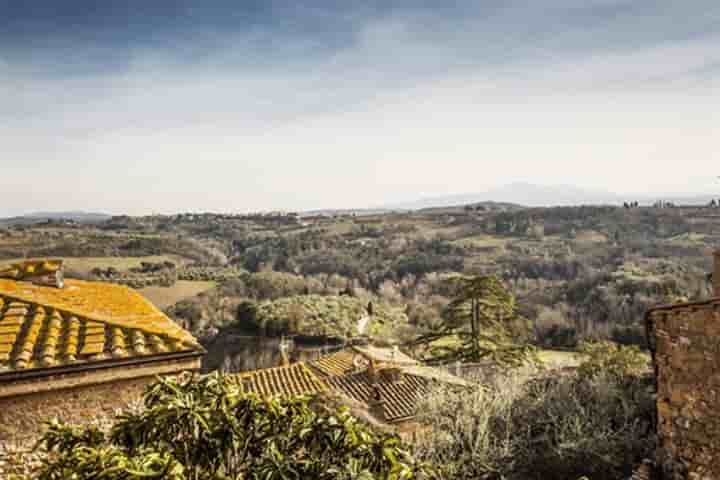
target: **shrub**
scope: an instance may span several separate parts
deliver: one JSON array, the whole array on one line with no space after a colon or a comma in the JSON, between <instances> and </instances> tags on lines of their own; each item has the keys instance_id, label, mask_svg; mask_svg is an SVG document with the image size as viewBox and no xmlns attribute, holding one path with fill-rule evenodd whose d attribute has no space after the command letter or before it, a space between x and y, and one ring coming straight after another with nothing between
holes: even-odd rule
<instances>
[{"instance_id":1,"label":"shrub","mask_svg":"<svg viewBox=\"0 0 720 480\"><path fill-rule=\"evenodd\" d=\"M144 397L144 409L138 412L126 412L118 417L109 435L95 428L78 429L53 421L40 443L45 461L37 476L40 480L91 479L121 480L160 479L167 480L274 479L395 479L426 478L429 468L414 461L396 436L375 432L360 423L345 410L312 409L308 398L280 399L262 399L252 394L243 393L240 385L230 377L214 374L196 379L162 379L149 388Z\"/></svg>"},{"instance_id":2,"label":"shrub","mask_svg":"<svg viewBox=\"0 0 720 480\"><path fill-rule=\"evenodd\" d=\"M586 378L593 378L599 375L608 375L617 380L622 380L638 376L648 369L649 359L636 345L626 346L607 341L598 342L583 342L580 346L579 350L585 357L578 370L580 376Z\"/></svg>"},{"instance_id":3,"label":"shrub","mask_svg":"<svg viewBox=\"0 0 720 480\"><path fill-rule=\"evenodd\" d=\"M584 475L589 478L606 479L626 477L637 461L650 455L653 449L651 430L653 406L647 382L634 378L629 381L619 381L615 376L601 373L592 377L569 375L525 381L516 376L507 377L490 387L477 387L467 391L442 389L429 396L419 410L430 429L415 442L419 457L442 466L442 478L457 479L576 479Z\"/></svg>"}]
</instances>

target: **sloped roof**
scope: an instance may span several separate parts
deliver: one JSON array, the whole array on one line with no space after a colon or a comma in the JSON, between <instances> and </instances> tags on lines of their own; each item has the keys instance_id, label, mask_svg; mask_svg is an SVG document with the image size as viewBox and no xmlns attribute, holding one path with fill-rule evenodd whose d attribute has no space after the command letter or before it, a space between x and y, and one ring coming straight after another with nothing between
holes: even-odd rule
<instances>
[{"instance_id":1,"label":"sloped roof","mask_svg":"<svg viewBox=\"0 0 720 480\"><path fill-rule=\"evenodd\" d=\"M202 350L192 335L181 328L138 293L124 286L75 280L67 280L63 289L0 278L0 379L3 372L80 364L116 358L139 357L164 353Z\"/></svg>"},{"instance_id":2,"label":"sloped roof","mask_svg":"<svg viewBox=\"0 0 720 480\"><path fill-rule=\"evenodd\" d=\"M419 362L411 357L395 349L370 346L352 346L339 351L323 356L318 359L311 362L310 365L317 370L321 376L341 376L354 373L365 369L370 361L381 364L403 367L418 366Z\"/></svg>"},{"instance_id":3,"label":"sloped roof","mask_svg":"<svg viewBox=\"0 0 720 480\"><path fill-rule=\"evenodd\" d=\"M243 391L252 392L264 397L312 395L328 390L327 384L316 376L304 363L295 363L285 366L256 370L240 373L235 376L242 385Z\"/></svg>"},{"instance_id":4,"label":"sloped roof","mask_svg":"<svg viewBox=\"0 0 720 480\"><path fill-rule=\"evenodd\" d=\"M310 365L322 376L341 376L353 373L357 370L357 366L353 363L356 353L349 349L345 349L340 351L325 355L311 362Z\"/></svg>"},{"instance_id":5,"label":"sloped roof","mask_svg":"<svg viewBox=\"0 0 720 480\"><path fill-rule=\"evenodd\" d=\"M400 379L385 377L381 372L375 381L368 371L359 373L335 377L329 377L325 380L331 388L358 402L369 405L371 401L374 385L378 388L384 402L383 409L385 422L393 423L412 418L416 415L418 399L430 392L431 381L422 377L402 373Z\"/></svg>"},{"instance_id":6,"label":"sloped roof","mask_svg":"<svg viewBox=\"0 0 720 480\"><path fill-rule=\"evenodd\" d=\"M32 260L15 263L4 267L0 267L0 278L11 278L16 280L39 275L54 273L62 270L63 265L61 260L54 260L43 259L39 260Z\"/></svg>"},{"instance_id":7,"label":"sloped roof","mask_svg":"<svg viewBox=\"0 0 720 480\"><path fill-rule=\"evenodd\" d=\"M400 366L401 365L416 365L420 364L417 360L405 354L396 348L392 348L378 347L370 345L363 346L353 346L352 348L363 356L376 362L388 363Z\"/></svg>"}]
</instances>

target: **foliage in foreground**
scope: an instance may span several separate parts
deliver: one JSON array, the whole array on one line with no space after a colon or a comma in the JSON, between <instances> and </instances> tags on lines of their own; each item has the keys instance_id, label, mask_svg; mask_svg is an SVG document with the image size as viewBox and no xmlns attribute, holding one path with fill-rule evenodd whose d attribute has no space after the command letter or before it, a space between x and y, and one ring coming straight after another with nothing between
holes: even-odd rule
<instances>
[{"instance_id":1,"label":"foliage in foreground","mask_svg":"<svg viewBox=\"0 0 720 480\"><path fill-rule=\"evenodd\" d=\"M417 444L417 455L443 467L443 478L472 479L574 479L584 476L591 479L627 478L634 464L644 458L650 458L654 447L652 431L654 408L647 378L630 373L633 369L620 368L586 374L591 371L588 364L576 373L527 381L517 376L503 377L494 386L476 388L468 391L442 390L435 392L420 409L424 419L432 428ZM622 365L627 352L596 348L587 362Z\"/></svg>"},{"instance_id":2,"label":"foliage in foreground","mask_svg":"<svg viewBox=\"0 0 720 480\"><path fill-rule=\"evenodd\" d=\"M319 412L311 407L307 398L263 400L252 394L245 394L233 379L216 374L196 379L161 379L146 392L143 409L140 413L127 412L119 416L108 434L92 426L81 430L58 422L52 422L39 444L44 456L43 466L36 476L39 480L90 479L117 480L160 479L164 480L277 479L409 479L424 478L425 467L416 464L395 436L377 433L360 424L347 411Z\"/></svg>"}]
</instances>

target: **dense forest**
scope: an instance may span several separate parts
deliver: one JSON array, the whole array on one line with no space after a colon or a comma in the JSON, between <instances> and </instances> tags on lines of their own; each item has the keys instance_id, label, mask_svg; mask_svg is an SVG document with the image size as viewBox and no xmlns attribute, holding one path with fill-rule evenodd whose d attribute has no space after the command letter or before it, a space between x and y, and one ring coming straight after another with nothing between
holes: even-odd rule
<instances>
[{"instance_id":1,"label":"dense forest","mask_svg":"<svg viewBox=\"0 0 720 480\"><path fill-rule=\"evenodd\" d=\"M387 318L393 335L405 339L432 328L441 318L450 298L448 278L458 275L496 274L517 298L522 315L531 321L538 345L571 348L584 339L610 339L623 343L643 343L642 317L649 305L698 298L709 295L710 249L717 243L720 218L712 208L682 208L590 206L528 209L508 206L492 211L467 207L370 215L304 216L293 214L239 215L190 214L146 217L116 217L97 225L49 222L0 228L0 258L47 256L112 258L169 255L183 258L186 266L171 275L163 273L161 285L170 286L178 279L217 280L214 288L170 306L168 312L199 336L213 335L227 326L259 330L268 335L357 335L354 325L372 305ZM103 270L70 272L78 277L103 279ZM147 266L128 275L159 275Z\"/></svg>"},{"instance_id":2,"label":"dense forest","mask_svg":"<svg viewBox=\"0 0 720 480\"><path fill-rule=\"evenodd\" d=\"M158 383L145 398L145 411L121 414L107 432L52 423L31 463L22 455L8 463L22 473L31 465L46 478L97 478L98 472L114 472L109 478L138 478L165 472L175 472L163 478L214 478L229 471L254 478L303 478L305 473L332 469L336 478L480 478L626 478L631 469L654 452L654 403L645 347L644 316L649 306L710 296L711 252L718 243L719 216L714 208L575 207L527 209L510 205L492 211L468 207L372 215L302 216L291 214L118 217L93 225L54 221L0 227L0 260L43 256L64 257L69 277L122 283L137 288L200 339L217 365L206 370L238 371L278 362L260 344L265 341L281 344L288 336L308 342L368 338L375 344L398 345L420 360L438 365L494 359L505 374L494 378L492 367L474 388L435 390L421 401L419 421L428 427L425 434L404 439L370 429L325 399L320 410L312 410L305 399L263 401L237 393L217 373L181 385ZM251 457L244 457L248 439L242 428L230 432L226 427L251 411L262 424L267 412L288 412L280 424L325 436L328 425L340 441L331 457L313 449L317 441L277 430L269 438L283 448L265 445ZM539 369L523 373L524 362L548 353L577 355L574 367L560 375L539 363ZM239 352L240 368L225 368L221 346L232 345L245 335L256 349ZM186 411L199 412L197 430L179 432L171 414ZM220 448L205 448L219 437L229 441ZM141 432L147 443L136 443L128 432ZM178 434L193 440L176 450ZM547 349L572 349L576 352L551 352ZM260 363L246 362L254 354ZM206 408L221 403L226 409Z\"/></svg>"}]
</instances>

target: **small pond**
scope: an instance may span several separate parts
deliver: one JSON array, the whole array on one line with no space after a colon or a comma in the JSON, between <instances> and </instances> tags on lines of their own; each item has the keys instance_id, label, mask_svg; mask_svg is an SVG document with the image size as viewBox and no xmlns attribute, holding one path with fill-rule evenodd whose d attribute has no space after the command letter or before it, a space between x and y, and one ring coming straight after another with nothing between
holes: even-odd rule
<instances>
[{"instance_id":1,"label":"small pond","mask_svg":"<svg viewBox=\"0 0 720 480\"><path fill-rule=\"evenodd\" d=\"M223 332L212 340L204 343L204 346L208 352L204 358L202 368L203 372L218 370L232 373L263 368L275 367L282 364L281 349L280 350L281 339L255 336L240 332ZM289 350L288 355L291 361L309 361L342 348L343 344L335 340L314 340L292 340L288 341Z\"/></svg>"}]
</instances>

